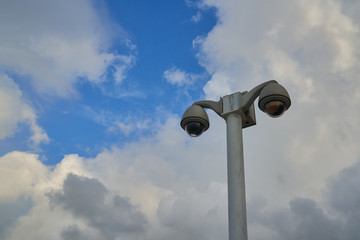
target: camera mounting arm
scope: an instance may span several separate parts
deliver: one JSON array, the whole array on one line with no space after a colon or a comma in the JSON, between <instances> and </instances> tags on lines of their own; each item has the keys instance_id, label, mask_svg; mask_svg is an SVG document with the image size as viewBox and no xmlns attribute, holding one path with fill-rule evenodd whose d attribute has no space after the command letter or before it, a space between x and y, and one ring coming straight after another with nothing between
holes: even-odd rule
<instances>
[{"instance_id":1,"label":"camera mounting arm","mask_svg":"<svg viewBox=\"0 0 360 240\"><path fill-rule=\"evenodd\" d=\"M263 88L269 84L272 83L277 83L277 81L275 80L270 80L259 85L248 92L244 92L242 96L242 106L241 106L244 113L248 113L251 106L255 100L260 94ZM197 105L204 108L208 108L211 109L219 115L220 115L220 117L223 112L223 98L220 98L219 102L208 100L204 100L193 103L193 105Z\"/></svg>"},{"instance_id":2,"label":"camera mounting arm","mask_svg":"<svg viewBox=\"0 0 360 240\"><path fill-rule=\"evenodd\" d=\"M209 100L204 100L193 103L193 105L197 105L203 108L208 108L212 110L218 114L220 117L222 113L222 98L220 98L220 100L218 102Z\"/></svg>"},{"instance_id":3,"label":"camera mounting arm","mask_svg":"<svg viewBox=\"0 0 360 240\"><path fill-rule=\"evenodd\" d=\"M207 108L211 109L224 119L227 121L229 116L234 115L240 116L242 121L241 124L242 128L246 128L255 125L256 121L254 103L255 99L259 97L259 101L258 105L260 109L271 117L279 117L291 106L291 101L288 93L284 87L274 80L270 80L257 86L250 91L238 92L224 96L217 102L208 100L198 101L192 104L183 114L180 125L189 135L194 137L199 136L210 127L208 115L204 109Z\"/></svg>"},{"instance_id":4,"label":"camera mounting arm","mask_svg":"<svg viewBox=\"0 0 360 240\"><path fill-rule=\"evenodd\" d=\"M255 99L259 96L261 92L264 87L271 83L277 83L277 81L275 80L271 80L266 82L265 82L257 86L242 96L242 109L246 114L249 110L250 106L254 103Z\"/></svg>"}]
</instances>

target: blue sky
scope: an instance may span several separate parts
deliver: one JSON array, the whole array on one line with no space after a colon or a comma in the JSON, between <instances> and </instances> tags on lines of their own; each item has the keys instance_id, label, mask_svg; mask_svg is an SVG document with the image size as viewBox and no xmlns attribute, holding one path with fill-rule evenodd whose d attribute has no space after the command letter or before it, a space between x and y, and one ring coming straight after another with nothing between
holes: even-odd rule
<instances>
[{"instance_id":1,"label":"blue sky","mask_svg":"<svg viewBox=\"0 0 360 240\"><path fill-rule=\"evenodd\" d=\"M150 119L161 122L165 121L159 108L166 112L180 115L186 106L194 99L200 98L203 94L202 87L209 77L204 68L198 64L192 42L198 36L204 36L216 23L215 8L209 8L200 10L194 5L181 1L170 2L166 1L151 2L147 1L125 2L110 1L101 3L104 9L104 13L99 12L100 18L107 18L114 25L109 31L114 36L107 51L128 55L132 57L131 63L125 73L126 77L121 83L115 83L114 77L110 74L115 70L111 65L103 75L105 76L100 85L94 84L79 76L72 86L75 93L65 98L39 93L30 82L29 76L20 75L13 71L7 70L19 87L38 113L38 124L46 131L50 141L34 151L33 147L27 140L30 134L27 125L19 126L14 135L1 141L2 149L2 154L12 150L19 150L39 153L45 159L44 163L53 165L62 159L65 154L76 153L86 157L93 157L103 148L116 144L121 145L128 141L132 141L145 134L150 134L153 130L149 127L124 133L120 131L110 132L106 130L112 125L112 121L122 121L126 122L143 121L145 125ZM200 76L192 86L179 89L166 81L163 74L167 69L180 69ZM197 15L200 20L193 20Z\"/></svg>"},{"instance_id":2,"label":"blue sky","mask_svg":"<svg viewBox=\"0 0 360 240\"><path fill-rule=\"evenodd\" d=\"M257 125L244 130L244 147L249 239L259 240L344 239L360 239L357 223L360 218L360 147L359 110L360 90L360 30L359 3L354 1L320 0L289 1L213 0L140 1L70 0L2 0L0 7L0 238L8 240L27 239L92 240L227 239L227 194L225 122L209 110L210 129L198 138L190 138L179 125L182 113L195 101L202 99L217 100L222 96L239 91L247 91L267 80L276 79L288 90L292 101L291 107L281 118L271 119L256 108Z\"/></svg>"}]
</instances>

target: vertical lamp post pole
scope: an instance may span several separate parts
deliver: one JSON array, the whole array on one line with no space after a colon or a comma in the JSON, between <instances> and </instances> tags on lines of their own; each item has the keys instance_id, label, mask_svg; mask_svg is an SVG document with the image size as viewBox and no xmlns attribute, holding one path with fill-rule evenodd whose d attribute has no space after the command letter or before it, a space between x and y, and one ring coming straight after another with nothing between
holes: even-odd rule
<instances>
[{"instance_id":1,"label":"vertical lamp post pole","mask_svg":"<svg viewBox=\"0 0 360 240\"><path fill-rule=\"evenodd\" d=\"M237 92L230 95L226 95L217 102L208 100L196 102L184 112L181 121L181 126L190 136L195 137L199 136L210 127L209 120L204 108L209 108L214 111L226 121L227 141L227 164L228 186L228 208L229 240L247 240L247 224L246 203L245 186L244 163L242 129L256 124L255 111L253 102L259 96L259 108L272 117L279 117L290 107L291 103L289 95L284 87L283 87L274 80L271 80L256 87L249 92Z\"/></svg>"},{"instance_id":2,"label":"vertical lamp post pole","mask_svg":"<svg viewBox=\"0 0 360 240\"><path fill-rule=\"evenodd\" d=\"M229 240L247 240L247 225L246 204L245 187L244 164L243 148L242 125L242 120L239 103L240 103L239 93L237 93L223 97L223 110L222 117L226 120L227 142L227 165L228 187L228 213L229 235Z\"/></svg>"}]
</instances>

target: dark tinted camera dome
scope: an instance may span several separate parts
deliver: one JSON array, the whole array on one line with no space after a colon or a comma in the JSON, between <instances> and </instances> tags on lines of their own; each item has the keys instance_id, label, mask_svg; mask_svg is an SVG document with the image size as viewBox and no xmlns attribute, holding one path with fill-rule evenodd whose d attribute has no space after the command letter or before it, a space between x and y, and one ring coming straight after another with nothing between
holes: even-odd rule
<instances>
[{"instance_id":1,"label":"dark tinted camera dome","mask_svg":"<svg viewBox=\"0 0 360 240\"><path fill-rule=\"evenodd\" d=\"M264 107L265 107L265 112L271 117L279 117L287 110L285 104L281 101L271 101L267 103L266 103Z\"/></svg>"},{"instance_id":2,"label":"dark tinted camera dome","mask_svg":"<svg viewBox=\"0 0 360 240\"><path fill-rule=\"evenodd\" d=\"M201 135L205 130L205 126L202 123L198 122L190 122L185 125L185 130L189 135L193 137L197 137Z\"/></svg>"}]
</instances>

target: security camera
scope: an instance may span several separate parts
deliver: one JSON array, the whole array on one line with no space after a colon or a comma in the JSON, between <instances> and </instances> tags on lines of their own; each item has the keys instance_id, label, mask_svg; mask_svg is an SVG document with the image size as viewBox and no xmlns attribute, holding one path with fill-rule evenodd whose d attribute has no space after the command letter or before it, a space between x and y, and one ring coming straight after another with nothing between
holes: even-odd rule
<instances>
[{"instance_id":1,"label":"security camera","mask_svg":"<svg viewBox=\"0 0 360 240\"><path fill-rule=\"evenodd\" d=\"M199 136L209 128L209 119L207 114L205 110L201 106L194 104L188 108L184 113L181 120L181 126L189 135L193 137L197 137Z\"/></svg>"},{"instance_id":2,"label":"security camera","mask_svg":"<svg viewBox=\"0 0 360 240\"><path fill-rule=\"evenodd\" d=\"M263 88L259 96L259 100L258 105L261 110L269 115L269 116L274 118L279 117L290 107L291 103L291 101L288 93L284 87L279 84L275 82L274 83L270 83Z\"/></svg>"}]
</instances>

